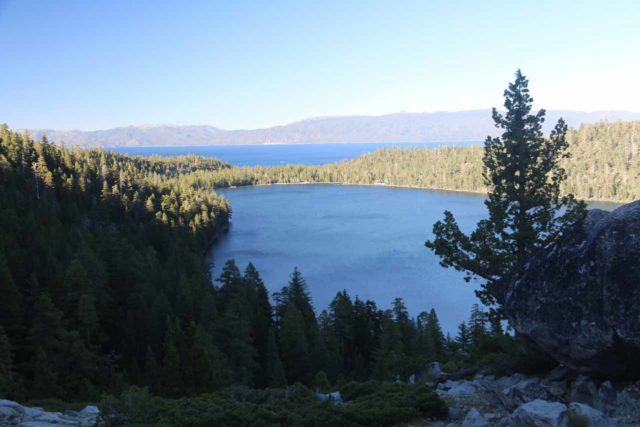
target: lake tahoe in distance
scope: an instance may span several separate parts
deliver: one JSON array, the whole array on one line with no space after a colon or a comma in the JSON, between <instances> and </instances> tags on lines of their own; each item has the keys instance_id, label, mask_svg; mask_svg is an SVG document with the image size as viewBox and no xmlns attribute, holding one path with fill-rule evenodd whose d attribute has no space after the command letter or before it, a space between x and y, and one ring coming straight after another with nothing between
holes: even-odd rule
<instances>
[{"instance_id":1,"label":"lake tahoe in distance","mask_svg":"<svg viewBox=\"0 0 640 427\"><path fill-rule=\"evenodd\" d=\"M270 292L279 291L286 283L294 267L298 267L306 280L317 311L325 309L337 292L347 289L352 298L371 299L382 309L389 309L394 298L402 297L412 315L435 308L445 331L454 334L459 323L467 320L472 304L479 302L473 292L477 285L466 283L461 272L441 267L438 258L423 245L430 238L433 223L442 218L444 210L452 210L464 232L471 231L479 220L486 216L483 195L458 192L372 186L313 184L309 185L284 185L226 188L215 190L230 200L233 209L232 226L214 245L209 255L212 265L212 277L217 279L226 260L233 257L242 271L250 260L254 263ZM157 154L167 156L193 154L218 158L237 166L300 164L323 164L354 158L380 148L483 144L477 141L461 143L401 143L303 144L180 147L119 147L115 151L137 155ZM610 210L619 205L611 203L593 203L589 206Z\"/></svg>"},{"instance_id":2,"label":"lake tahoe in distance","mask_svg":"<svg viewBox=\"0 0 640 427\"><path fill-rule=\"evenodd\" d=\"M274 166L290 164L296 164L315 165L331 163L354 158L381 148L418 148L448 146L458 146L481 145L482 141L450 141L446 142L404 143L389 142L371 143L337 143L315 144L276 144L254 145L202 146L152 147L112 147L107 149L123 154L148 156L152 155L171 156L191 154L209 157L215 157L236 166Z\"/></svg>"}]
</instances>

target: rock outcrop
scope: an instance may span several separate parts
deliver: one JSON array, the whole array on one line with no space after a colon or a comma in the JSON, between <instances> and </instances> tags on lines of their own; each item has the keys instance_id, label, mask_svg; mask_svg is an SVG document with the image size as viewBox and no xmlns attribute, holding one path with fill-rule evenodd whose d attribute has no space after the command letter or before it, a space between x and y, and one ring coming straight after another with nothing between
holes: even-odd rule
<instances>
[{"instance_id":1,"label":"rock outcrop","mask_svg":"<svg viewBox=\"0 0 640 427\"><path fill-rule=\"evenodd\" d=\"M535 256L511 278L505 289L503 306L511 324L519 333L529 337L554 358L578 372L593 376L611 379L640 378L640 269L640 200L618 208L612 212L592 210L564 236Z\"/></svg>"},{"instance_id":2,"label":"rock outcrop","mask_svg":"<svg viewBox=\"0 0 640 427\"><path fill-rule=\"evenodd\" d=\"M595 427L640 426L640 380L636 383L622 383L615 386L609 381L603 382L582 376L558 379L555 371L543 377L529 376L519 374L498 378L491 375L478 374L472 379L439 383L436 390L437 394L445 400L449 407L449 419L443 423L435 422L429 426L472 427L488 425L502 427L566 427L584 425Z\"/></svg>"},{"instance_id":3,"label":"rock outcrop","mask_svg":"<svg viewBox=\"0 0 640 427\"><path fill-rule=\"evenodd\" d=\"M71 426L82 427L86 427L95 426L99 419L100 413L97 407L91 405L86 407L80 411L48 412L41 408L23 406L18 403L13 401L0 399L0 426L41 427Z\"/></svg>"}]
</instances>

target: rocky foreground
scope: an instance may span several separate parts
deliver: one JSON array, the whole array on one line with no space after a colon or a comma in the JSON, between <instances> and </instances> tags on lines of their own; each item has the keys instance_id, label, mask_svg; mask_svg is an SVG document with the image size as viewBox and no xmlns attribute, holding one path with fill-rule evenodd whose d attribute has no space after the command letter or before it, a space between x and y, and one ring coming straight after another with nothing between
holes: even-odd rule
<instances>
[{"instance_id":1,"label":"rocky foreground","mask_svg":"<svg viewBox=\"0 0 640 427\"><path fill-rule=\"evenodd\" d=\"M23 406L13 401L0 399L0 426L5 427L13 426L28 427L52 427L71 426L84 427L95 426L99 419L100 412L96 406L89 405L80 411L49 412L37 407L29 407Z\"/></svg>"},{"instance_id":2,"label":"rocky foreground","mask_svg":"<svg viewBox=\"0 0 640 427\"><path fill-rule=\"evenodd\" d=\"M582 375L576 375L566 368L560 367L543 377L534 377L521 374L498 378L492 375L477 375L471 380L449 381L438 384L436 391L449 405L450 421L433 425L472 427L490 426L529 427L595 427L640 425L640 381L633 383L613 383L609 381L597 381Z\"/></svg>"},{"instance_id":3,"label":"rocky foreground","mask_svg":"<svg viewBox=\"0 0 640 427\"><path fill-rule=\"evenodd\" d=\"M446 401L449 407L449 420L426 424L434 427L483 427L487 426L510 427L610 427L640 426L640 382L616 383L591 379L583 375L578 375L563 366L542 377L527 376L520 374L497 378L492 375L478 374L472 379L454 381L449 380L433 385L438 395ZM87 406L82 411L48 412L40 408L26 407L10 400L0 400L0 426L41 427L72 426L85 427L99 425L99 409L94 406ZM341 403L340 393L318 394L319 399Z\"/></svg>"}]
</instances>

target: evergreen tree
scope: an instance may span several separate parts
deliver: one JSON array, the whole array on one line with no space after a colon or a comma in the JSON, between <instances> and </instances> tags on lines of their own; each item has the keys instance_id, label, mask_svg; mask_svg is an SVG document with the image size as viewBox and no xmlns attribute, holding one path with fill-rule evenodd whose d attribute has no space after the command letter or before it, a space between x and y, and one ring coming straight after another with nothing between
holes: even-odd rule
<instances>
[{"instance_id":1,"label":"evergreen tree","mask_svg":"<svg viewBox=\"0 0 640 427\"><path fill-rule=\"evenodd\" d=\"M344 290L337 294L331 302L329 314L331 321L332 332L335 337L336 349L342 359L344 371L349 371L353 368L355 357L355 353L353 337L353 304L350 297L347 292Z\"/></svg>"},{"instance_id":2,"label":"evergreen tree","mask_svg":"<svg viewBox=\"0 0 640 427\"><path fill-rule=\"evenodd\" d=\"M386 311L382 314L381 323L381 334L379 346L375 353L374 360L375 358L373 377L381 381L395 380L400 373L403 356L403 351L400 331L397 324L394 322L392 312Z\"/></svg>"},{"instance_id":3,"label":"evergreen tree","mask_svg":"<svg viewBox=\"0 0 640 427\"><path fill-rule=\"evenodd\" d=\"M421 355L428 361L433 361L435 358L434 342L429 325L429 313L421 312L418 316L416 321L418 334L417 352Z\"/></svg>"},{"instance_id":4,"label":"evergreen tree","mask_svg":"<svg viewBox=\"0 0 640 427\"><path fill-rule=\"evenodd\" d=\"M315 375L314 380L314 384L317 389L323 392L325 392L329 390L331 386L331 385L325 372L324 371L320 371Z\"/></svg>"},{"instance_id":5,"label":"evergreen tree","mask_svg":"<svg viewBox=\"0 0 640 427\"><path fill-rule=\"evenodd\" d=\"M487 334L487 317L486 313L481 310L478 304L473 304L471 314L469 321L468 328L471 340L472 346L477 346L485 335Z\"/></svg>"},{"instance_id":6,"label":"evergreen tree","mask_svg":"<svg viewBox=\"0 0 640 427\"><path fill-rule=\"evenodd\" d=\"M58 383L58 375L56 370L52 369L54 365L49 359L44 349L40 347L38 347L35 352L35 356L32 365L32 372L33 378L31 386L29 389L29 395L38 398L60 395L61 393Z\"/></svg>"},{"instance_id":7,"label":"evergreen tree","mask_svg":"<svg viewBox=\"0 0 640 427\"><path fill-rule=\"evenodd\" d=\"M324 341L322 334L318 333L315 337L315 342L312 348L310 357L312 370L315 372L325 371L330 368L330 357Z\"/></svg>"},{"instance_id":8,"label":"evergreen tree","mask_svg":"<svg viewBox=\"0 0 640 427\"><path fill-rule=\"evenodd\" d=\"M249 316L251 324L251 329L252 341L256 351L257 370L255 376L257 385L266 386L266 349L269 331L272 321L272 309L269 300L268 292L257 270L253 264L249 263L245 270L244 278L245 282L248 287L247 292L250 296L248 303L250 307L249 312Z\"/></svg>"},{"instance_id":9,"label":"evergreen tree","mask_svg":"<svg viewBox=\"0 0 640 427\"><path fill-rule=\"evenodd\" d=\"M283 366L279 354L273 327L271 327L268 332L268 337L266 349L266 370L267 384L271 387L285 387L287 383Z\"/></svg>"},{"instance_id":10,"label":"evergreen tree","mask_svg":"<svg viewBox=\"0 0 640 427\"><path fill-rule=\"evenodd\" d=\"M0 299L0 327L4 327L6 332L15 336L19 331L22 320L22 297L13 279L10 271L7 265L1 245L0 246L0 295L2 296Z\"/></svg>"},{"instance_id":11,"label":"evergreen tree","mask_svg":"<svg viewBox=\"0 0 640 427\"><path fill-rule=\"evenodd\" d=\"M13 349L3 327L0 325L0 396L11 396L13 391L16 386L16 375L14 371Z\"/></svg>"},{"instance_id":12,"label":"evergreen tree","mask_svg":"<svg viewBox=\"0 0 640 427\"><path fill-rule=\"evenodd\" d=\"M287 379L290 384L300 381L308 383L310 379L309 375L311 370L309 352L309 347L303 327L303 318L295 303L289 303L283 318L283 322L279 337L282 360L285 370Z\"/></svg>"},{"instance_id":13,"label":"evergreen tree","mask_svg":"<svg viewBox=\"0 0 640 427\"><path fill-rule=\"evenodd\" d=\"M407 355L412 355L414 351L414 331L415 333L414 325L410 317L407 309L402 298L396 298L393 303L393 309L392 309L395 321L398 326L400 332L404 350Z\"/></svg>"},{"instance_id":14,"label":"evergreen tree","mask_svg":"<svg viewBox=\"0 0 640 427\"><path fill-rule=\"evenodd\" d=\"M455 340L459 345L462 351L466 352L470 350L472 344L472 340L470 332L465 322L462 322L458 327L458 333Z\"/></svg>"},{"instance_id":15,"label":"evergreen tree","mask_svg":"<svg viewBox=\"0 0 640 427\"><path fill-rule=\"evenodd\" d=\"M295 267L288 284L280 291L283 299L280 309L283 314L287 312L289 305L295 305L297 310L301 316L302 320L304 333L308 343L314 343L317 330L317 321L311 298L308 291L306 282L297 268Z\"/></svg>"},{"instance_id":16,"label":"evergreen tree","mask_svg":"<svg viewBox=\"0 0 640 427\"><path fill-rule=\"evenodd\" d=\"M254 385L254 374L256 370L256 351L252 344L250 323L241 316L240 301L235 301L229 305L219 324L218 342L220 343L222 352L224 353L228 365L233 374L233 380L237 383L247 385Z\"/></svg>"},{"instance_id":17,"label":"evergreen tree","mask_svg":"<svg viewBox=\"0 0 640 427\"><path fill-rule=\"evenodd\" d=\"M475 231L467 236L461 231L452 213L446 210L444 219L433 226L434 239L426 242L426 246L440 256L442 265L466 272L466 280L476 277L483 279L482 289L476 293L485 305L502 304L502 291L501 280L528 258L530 254L552 241L584 213L584 204L576 201L571 194L560 196L560 187L567 175L560 163L568 157L566 137L567 127L563 119L559 120L549 138L544 138L541 128L545 115L544 110L531 114L533 100L529 94L528 81L518 69L515 80L504 93L506 114L493 110L493 119L497 127L505 130L500 137L486 139L483 158L485 183L489 189L488 197L485 202L490 217L480 221Z\"/></svg>"},{"instance_id":18,"label":"evergreen tree","mask_svg":"<svg viewBox=\"0 0 640 427\"><path fill-rule=\"evenodd\" d=\"M445 338L436 313L434 308L432 308L428 316L428 327L430 336L433 343L433 347L434 355L436 358L440 359L444 356Z\"/></svg>"},{"instance_id":19,"label":"evergreen tree","mask_svg":"<svg viewBox=\"0 0 640 427\"><path fill-rule=\"evenodd\" d=\"M168 320L165 335L163 349L164 356L162 365L161 378L161 383L163 394L172 397L180 396L182 389L181 362L180 358L180 354L178 350L182 333L178 320L174 321Z\"/></svg>"},{"instance_id":20,"label":"evergreen tree","mask_svg":"<svg viewBox=\"0 0 640 427\"><path fill-rule=\"evenodd\" d=\"M147 349L145 356L144 375L144 381L149 387L152 392L159 392L159 381L161 373L156 356L150 346L148 344Z\"/></svg>"},{"instance_id":21,"label":"evergreen tree","mask_svg":"<svg viewBox=\"0 0 640 427\"><path fill-rule=\"evenodd\" d=\"M95 304L95 298L89 294L84 294L78 301L78 310L77 308L79 326L79 330L82 334L88 346L91 346L93 336L96 332L99 324Z\"/></svg>"}]
</instances>

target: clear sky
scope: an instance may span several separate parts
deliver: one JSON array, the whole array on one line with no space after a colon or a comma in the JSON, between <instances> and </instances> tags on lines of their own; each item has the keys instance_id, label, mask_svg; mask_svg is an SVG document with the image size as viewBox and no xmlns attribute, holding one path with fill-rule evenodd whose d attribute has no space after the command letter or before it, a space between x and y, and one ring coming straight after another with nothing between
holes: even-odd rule
<instances>
[{"instance_id":1,"label":"clear sky","mask_svg":"<svg viewBox=\"0 0 640 427\"><path fill-rule=\"evenodd\" d=\"M226 129L266 127L315 116L474 109L501 106L501 93L519 66L530 79L532 92L539 107L590 111L608 109L640 111L640 1L542 1L314 1L274 1L46 0L0 0L0 120L15 128L101 129L132 124L209 124Z\"/></svg>"}]
</instances>

